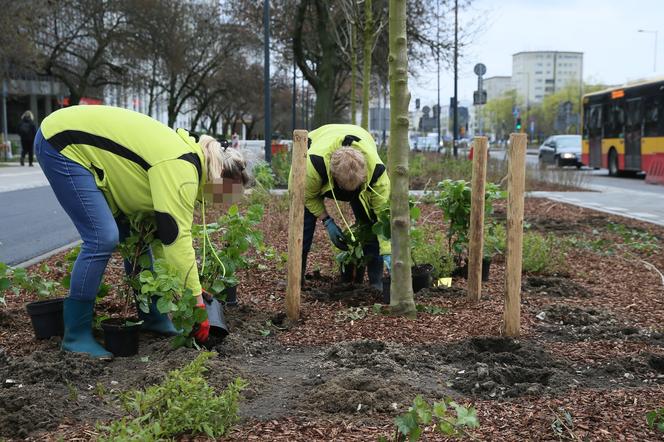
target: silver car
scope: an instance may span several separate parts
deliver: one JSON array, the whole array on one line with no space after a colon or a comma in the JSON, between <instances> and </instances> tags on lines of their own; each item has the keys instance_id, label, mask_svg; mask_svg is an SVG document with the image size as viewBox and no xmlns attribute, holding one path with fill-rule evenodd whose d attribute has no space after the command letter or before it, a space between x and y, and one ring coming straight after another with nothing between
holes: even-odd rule
<instances>
[{"instance_id":1,"label":"silver car","mask_svg":"<svg viewBox=\"0 0 664 442\"><path fill-rule=\"evenodd\" d=\"M582 147L582 139L580 135L553 135L545 140L539 149L539 159L540 165L553 164L559 167L568 166L575 166L580 169L583 165L581 161Z\"/></svg>"}]
</instances>

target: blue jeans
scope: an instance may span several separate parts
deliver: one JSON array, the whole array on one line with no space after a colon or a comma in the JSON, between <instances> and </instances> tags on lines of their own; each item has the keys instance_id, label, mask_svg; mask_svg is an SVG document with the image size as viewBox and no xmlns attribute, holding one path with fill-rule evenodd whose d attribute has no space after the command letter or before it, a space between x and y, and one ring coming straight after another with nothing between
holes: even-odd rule
<instances>
[{"instance_id":1,"label":"blue jeans","mask_svg":"<svg viewBox=\"0 0 664 442\"><path fill-rule=\"evenodd\" d=\"M49 182L59 202L76 227L83 242L81 249L72 270L69 296L77 300L88 301L95 299L99 287L106 267L110 257L120 240L120 229L125 237L127 230L119 228L101 190L97 187L95 179L91 172L72 160L68 159L47 142L39 129L35 139L35 151L41 167Z\"/></svg>"}]
</instances>

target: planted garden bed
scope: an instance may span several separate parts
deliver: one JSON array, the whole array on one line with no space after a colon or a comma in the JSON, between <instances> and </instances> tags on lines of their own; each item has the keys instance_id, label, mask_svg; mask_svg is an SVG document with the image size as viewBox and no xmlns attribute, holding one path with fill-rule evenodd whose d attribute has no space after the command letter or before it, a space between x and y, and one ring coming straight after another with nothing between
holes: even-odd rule
<instances>
[{"instance_id":1,"label":"planted garden bed","mask_svg":"<svg viewBox=\"0 0 664 442\"><path fill-rule=\"evenodd\" d=\"M593 440L661 440L661 434L647 426L646 413L664 406L664 289L659 275L642 261L664 270L663 228L545 200L526 199L527 234L530 250L525 254L522 307L522 336L517 340L498 338L502 317L505 262L496 255L479 304L466 304L463 294L466 280L454 277L452 287L423 289L414 296L420 313L413 321L384 314L380 293L365 286L340 283L338 269L324 229L317 228L302 299L302 322L293 325L284 319L286 261L287 204L283 198L264 199L265 214L258 227L273 253L251 252L235 274L239 289L239 306L225 309L230 334L224 339L213 337L206 347L218 353L208 361L204 378L218 393L238 376L248 382L239 405L240 420L223 440L362 440L394 435L394 418L406 412L418 394L429 403L451 397L459 404L476 409L480 428L465 430L479 440L559 439L571 436ZM162 383L167 373L195 360L198 350L182 347L174 350L170 339L141 335L138 355L105 362L59 352L60 337L35 340L24 305L37 296L24 290L6 295L7 307L0 307L0 439L93 439L104 434L97 421L107 425L129 414L121 405L121 393ZM97 313L122 317L123 301L113 294L124 282L120 255L114 255L105 279L111 291L97 306ZM426 241L446 242L431 236L446 229L439 206L421 204L419 219ZM63 253L28 271L58 281L67 274ZM494 217L499 224L505 202L496 201ZM444 440L427 427L422 440Z\"/></svg>"}]
</instances>

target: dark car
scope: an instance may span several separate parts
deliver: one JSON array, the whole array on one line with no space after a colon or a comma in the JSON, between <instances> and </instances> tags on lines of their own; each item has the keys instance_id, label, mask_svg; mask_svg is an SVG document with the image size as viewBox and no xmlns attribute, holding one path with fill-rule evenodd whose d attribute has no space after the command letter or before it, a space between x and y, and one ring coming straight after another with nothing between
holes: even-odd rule
<instances>
[{"instance_id":1,"label":"dark car","mask_svg":"<svg viewBox=\"0 0 664 442\"><path fill-rule=\"evenodd\" d=\"M539 149L539 160L541 165L550 164L554 164L559 167L568 166L575 166L580 169L583 165L581 161L582 145L582 140L580 135L553 135L545 140Z\"/></svg>"}]
</instances>

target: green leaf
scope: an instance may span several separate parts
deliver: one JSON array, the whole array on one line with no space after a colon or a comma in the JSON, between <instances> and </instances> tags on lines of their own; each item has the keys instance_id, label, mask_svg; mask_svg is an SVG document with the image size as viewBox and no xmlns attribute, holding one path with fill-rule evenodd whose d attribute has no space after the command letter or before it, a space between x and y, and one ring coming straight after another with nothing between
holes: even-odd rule
<instances>
[{"instance_id":1,"label":"green leaf","mask_svg":"<svg viewBox=\"0 0 664 442\"><path fill-rule=\"evenodd\" d=\"M435 402L433 406L433 414L436 418L441 419L447 416L447 407L445 403L443 402Z\"/></svg>"},{"instance_id":2,"label":"green leaf","mask_svg":"<svg viewBox=\"0 0 664 442\"><path fill-rule=\"evenodd\" d=\"M164 313L169 313L172 311L177 310L177 308L170 299L164 298L166 297L162 297L160 298L159 298L156 305L159 312L163 314Z\"/></svg>"},{"instance_id":3,"label":"green leaf","mask_svg":"<svg viewBox=\"0 0 664 442\"><path fill-rule=\"evenodd\" d=\"M476 410L473 407L467 408L452 401L450 405L456 410L457 416L457 426L462 427L476 428L479 427L479 423Z\"/></svg>"},{"instance_id":4,"label":"green leaf","mask_svg":"<svg viewBox=\"0 0 664 442\"><path fill-rule=\"evenodd\" d=\"M446 420L440 420L438 424L438 430L443 434L450 436L452 436L456 434L456 432L455 428L453 424Z\"/></svg>"},{"instance_id":5,"label":"green leaf","mask_svg":"<svg viewBox=\"0 0 664 442\"><path fill-rule=\"evenodd\" d=\"M418 426L414 412L409 412L395 418L395 423L399 432L405 436L409 436Z\"/></svg>"},{"instance_id":6,"label":"green leaf","mask_svg":"<svg viewBox=\"0 0 664 442\"><path fill-rule=\"evenodd\" d=\"M3 291L9 288L11 284L8 278L0 278L0 291Z\"/></svg>"}]
</instances>

